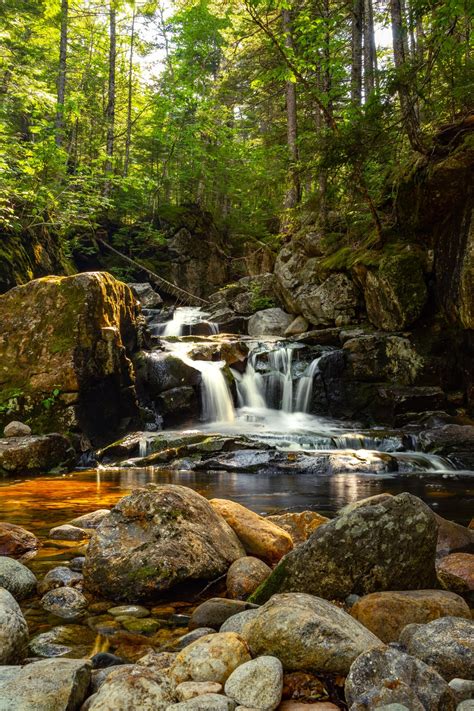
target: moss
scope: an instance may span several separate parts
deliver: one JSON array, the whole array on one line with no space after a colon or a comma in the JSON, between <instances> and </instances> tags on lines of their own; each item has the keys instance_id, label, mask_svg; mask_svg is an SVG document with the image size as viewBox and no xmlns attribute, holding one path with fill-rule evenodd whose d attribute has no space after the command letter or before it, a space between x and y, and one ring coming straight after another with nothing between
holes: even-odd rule
<instances>
[{"instance_id":1,"label":"moss","mask_svg":"<svg viewBox=\"0 0 474 711\"><path fill-rule=\"evenodd\" d=\"M271 596L281 591L284 582L286 578L287 568L286 558L284 557L269 576L254 592L248 599L248 602L258 604L262 604L269 600Z\"/></svg>"}]
</instances>

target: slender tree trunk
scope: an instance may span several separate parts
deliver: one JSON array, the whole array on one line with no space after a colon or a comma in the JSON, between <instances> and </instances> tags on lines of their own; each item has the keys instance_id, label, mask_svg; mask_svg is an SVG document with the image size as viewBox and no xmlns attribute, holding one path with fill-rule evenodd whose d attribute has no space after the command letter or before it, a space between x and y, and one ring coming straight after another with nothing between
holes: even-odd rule
<instances>
[{"instance_id":1,"label":"slender tree trunk","mask_svg":"<svg viewBox=\"0 0 474 711\"><path fill-rule=\"evenodd\" d=\"M300 202L300 184L298 172L298 161L299 157L298 150L297 106L297 101L296 82L287 80L285 87L287 122L287 142L289 154L289 183L285 199L285 208L293 208ZM291 11L285 8L282 12L282 23L285 36L285 46L293 52L294 46L291 27Z\"/></svg>"},{"instance_id":2,"label":"slender tree trunk","mask_svg":"<svg viewBox=\"0 0 474 711\"><path fill-rule=\"evenodd\" d=\"M113 167L114 146L115 132L115 85L116 63L116 17L115 0L110 0L109 17L109 64L108 87L108 101L106 109L106 122L107 126L106 143L106 156L105 173L104 194L108 195L110 191L110 177Z\"/></svg>"},{"instance_id":3,"label":"slender tree trunk","mask_svg":"<svg viewBox=\"0 0 474 711\"><path fill-rule=\"evenodd\" d=\"M127 113L126 136L123 175L127 177L129 168L130 158L131 141L132 131L132 112L133 90L133 60L134 50L135 28L135 22L136 16L135 11L135 7L133 7L132 23L131 28L129 60L128 85Z\"/></svg>"},{"instance_id":4,"label":"slender tree trunk","mask_svg":"<svg viewBox=\"0 0 474 711\"><path fill-rule=\"evenodd\" d=\"M60 36L59 59L59 67L57 93L57 105L55 123L55 141L57 146L62 147L64 140L64 107L66 91L67 52L68 28L68 0L61 0L61 19Z\"/></svg>"},{"instance_id":5,"label":"slender tree trunk","mask_svg":"<svg viewBox=\"0 0 474 711\"><path fill-rule=\"evenodd\" d=\"M354 104L360 106L362 99L362 50L363 22L364 0L353 0L352 17L352 54L351 77L351 99Z\"/></svg>"},{"instance_id":6,"label":"slender tree trunk","mask_svg":"<svg viewBox=\"0 0 474 711\"><path fill-rule=\"evenodd\" d=\"M364 0L364 88L365 100L367 101L371 93L374 91L376 82L376 70L377 66L373 10L372 0Z\"/></svg>"}]
</instances>

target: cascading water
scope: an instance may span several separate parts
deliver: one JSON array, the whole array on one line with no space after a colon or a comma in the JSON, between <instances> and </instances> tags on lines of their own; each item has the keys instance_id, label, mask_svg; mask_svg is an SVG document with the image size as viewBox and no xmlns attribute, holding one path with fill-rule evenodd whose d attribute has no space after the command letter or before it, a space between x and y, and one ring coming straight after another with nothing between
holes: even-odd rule
<instances>
[{"instance_id":1,"label":"cascading water","mask_svg":"<svg viewBox=\"0 0 474 711\"><path fill-rule=\"evenodd\" d=\"M299 380L297 384L295 409L296 411L308 413L310 409L311 401L313 391L313 387L314 379L318 370L320 356L312 361L303 375Z\"/></svg>"},{"instance_id":2,"label":"cascading water","mask_svg":"<svg viewBox=\"0 0 474 711\"><path fill-rule=\"evenodd\" d=\"M172 319L164 324L161 335L165 337L178 337L184 335L184 330L197 324L204 324L208 327L209 335L213 335L219 333L219 328L217 324L207 320L207 314L201 311L201 309L194 307L179 307L174 310Z\"/></svg>"}]
</instances>

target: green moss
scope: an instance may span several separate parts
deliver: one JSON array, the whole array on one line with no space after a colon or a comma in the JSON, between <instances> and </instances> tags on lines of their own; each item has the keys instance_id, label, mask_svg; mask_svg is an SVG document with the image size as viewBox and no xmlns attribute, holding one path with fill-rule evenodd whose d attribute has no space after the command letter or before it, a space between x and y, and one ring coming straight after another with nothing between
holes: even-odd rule
<instances>
[{"instance_id":1,"label":"green moss","mask_svg":"<svg viewBox=\"0 0 474 711\"><path fill-rule=\"evenodd\" d=\"M271 596L279 592L281 592L283 584L286 578L287 568L286 558L284 557L269 576L254 592L248 599L248 602L258 604L262 604L269 600Z\"/></svg>"}]
</instances>

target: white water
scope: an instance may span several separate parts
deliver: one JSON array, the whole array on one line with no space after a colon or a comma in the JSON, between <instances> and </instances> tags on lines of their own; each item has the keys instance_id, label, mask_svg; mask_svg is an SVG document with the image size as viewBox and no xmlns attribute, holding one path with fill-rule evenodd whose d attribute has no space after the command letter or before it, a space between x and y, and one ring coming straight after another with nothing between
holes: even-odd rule
<instances>
[{"instance_id":1,"label":"white water","mask_svg":"<svg viewBox=\"0 0 474 711\"><path fill-rule=\"evenodd\" d=\"M216 334L220 331L218 325L207 320L207 314L201 311L201 309L194 307L177 307L174 312L172 320L169 321L165 324L161 335L168 337L178 337L182 335L185 327L195 325L199 323L205 323L209 328L209 334Z\"/></svg>"}]
</instances>

